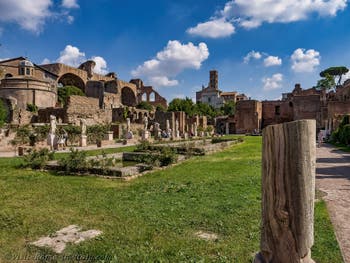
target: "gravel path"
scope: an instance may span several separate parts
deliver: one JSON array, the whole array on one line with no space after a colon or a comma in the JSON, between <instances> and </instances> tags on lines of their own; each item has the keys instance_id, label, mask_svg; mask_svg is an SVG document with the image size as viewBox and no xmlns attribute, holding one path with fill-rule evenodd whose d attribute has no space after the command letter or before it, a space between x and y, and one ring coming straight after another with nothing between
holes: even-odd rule
<instances>
[{"instance_id":1,"label":"gravel path","mask_svg":"<svg viewBox=\"0 0 350 263\"><path fill-rule=\"evenodd\" d=\"M345 263L350 263L350 153L347 153L340 151L329 145L325 144L318 148L317 148L316 183L316 188L328 194L323 198L326 201L328 210L330 214L331 220L335 228L336 235L342 252Z\"/></svg>"}]
</instances>

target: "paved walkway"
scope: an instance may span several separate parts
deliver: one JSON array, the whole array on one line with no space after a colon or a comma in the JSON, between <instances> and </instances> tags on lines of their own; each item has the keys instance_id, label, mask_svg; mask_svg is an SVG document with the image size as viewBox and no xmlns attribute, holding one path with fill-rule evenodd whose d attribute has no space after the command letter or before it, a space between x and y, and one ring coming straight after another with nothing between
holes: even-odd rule
<instances>
[{"instance_id":1,"label":"paved walkway","mask_svg":"<svg viewBox=\"0 0 350 263\"><path fill-rule=\"evenodd\" d=\"M350 153L347 153L340 151L329 145L325 144L321 148L317 148L316 183L316 188L328 194L323 198L326 201L328 210L330 214L331 220L335 228L336 235L344 258L344 263L350 263Z\"/></svg>"}]
</instances>

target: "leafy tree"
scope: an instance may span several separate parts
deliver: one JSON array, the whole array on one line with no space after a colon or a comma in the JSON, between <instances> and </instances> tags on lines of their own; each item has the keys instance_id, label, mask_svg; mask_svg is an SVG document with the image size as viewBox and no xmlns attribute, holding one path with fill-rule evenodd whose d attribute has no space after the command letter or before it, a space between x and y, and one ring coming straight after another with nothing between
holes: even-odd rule
<instances>
[{"instance_id":1,"label":"leafy tree","mask_svg":"<svg viewBox=\"0 0 350 263\"><path fill-rule=\"evenodd\" d=\"M236 105L234 101L227 101L229 102L225 102L225 104L221 107L221 111L222 111L224 115L234 115L235 111L235 107Z\"/></svg>"},{"instance_id":2,"label":"leafy tree","mask_svg":"<svg viewBox=\"0 0 350 263\"><path fill-rule=\"evenodd\" d=\"M331 74L326 73L322 79L318 80L316 87L317 89L322 90L327 90L325 91L332 89L335 85L335 83L334 76L330 75Z\"/></svg>"},{"instance_id":3,"label":"leafy tree","mask_svg":"<svg viewBox=\"0 0 350 263\"><path fill-rule=\"evenodd\" d=\"M138 109L144 109L150 111L154 110L153 109L153 107L149 102L145 101L142 101L135 107Z\"/></svg>"},{"instance_id":4,"label":"leafy tree","mask_svg":"<svg viewBox=\"0 0 350 263\"><path fill-rule=\"evenodd\" d=\"M2 100L0 98L0 127L2 127L6 121L7 119L7 111L5 106Z\"/></svg>"},{"instance_id":5,"label":"leafy tree","mask_svg":"<svg viewBox=\"0 0 350 263\"><path fill-rule=\"evenodd\" d=\"M214 108L214 107L208 104L200 102L198 102L195 106L194 113L198 115L203 115L207 116L214 117L218 115L220 115L220 111L215 109Z\"/></svg>"},{"instance_id":6,"label":"leafy tree","mask_svg":"<svg viewBox=\"0 0 350 263\"><path fill-rule=\"evenodd\" d=\"M166 108L161 105L157 105L156 107L156 111L162 111L162 112L166 111Z\"/></svg>"},{"instance_id":7,"label":"leafy tree","mask_svg":"<svg viewBox=\"0 0 350 263\"><path fill-rule=\"evenodd\" d=\"M340 85L341 83L342 76L346 74L349 70L347 67L343 66L337 66L335 67L330 67L326 69L321 72L320 71L320 76L324 78L327 78L327 75L329 75L333 77L333 78L338 77L337 85Z\"/></svg>"},{"instance_id":8,"label":"leafy tree","mask_svg":"<svg viewBox=\"0 0 350 263\"><path fill-rule=\"evenodd\" d=\"M84 92L80 89L74 86L64 86L66 87L58 88L58 100L64 107L67 103L68 99L69 96L74 95L85 96Z\"/></svg>"},{"instance_id":9,"label":"leafy tree","mask_svg":"<svg viewBox=\"0 0 350 263\"><path fill-rule=\"evenodd\" d=\"M176 98L172 100L169 104L168 109L168 111L184 111L187 115L192 116L194 115L194 104L191 98L186 97L185 99Z\"/></svg>"}]
</instances>

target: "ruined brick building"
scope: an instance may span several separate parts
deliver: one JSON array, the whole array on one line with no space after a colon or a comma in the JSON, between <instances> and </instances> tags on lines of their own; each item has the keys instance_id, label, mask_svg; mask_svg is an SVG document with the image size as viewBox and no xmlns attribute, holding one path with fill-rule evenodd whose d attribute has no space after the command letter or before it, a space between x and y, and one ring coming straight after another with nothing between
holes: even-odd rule
<instances>
[{"instance_id":1,"label":"ruined brick building","mask_svg":"<svg viewBox=\"0 0 350 263\"><path fill-rule=\"evenodd\" d=\"M306 89L302 89L300 84L296 84L294 90L290 93L283 94L281 100L261 101L251 100L239 101L236 105L236 112L234 116L227 116L218 118L216 126L218 131L222 133L247 133L260 130L269 125L277 124L296 120L307 119L315 119L316 123L317 129L323 129L331 131L337 128L341 120L344 115L350 114L350 79L342 86L338 87L336 91L327 92L323 90L318 90L314 88Z\"/></svg>"},{"instance_id":2,"label":"ruined brick building","mask_svg":"<svg viewBox=\"0 0 350 263\"><path fill-rule=\"evenodd\" d=\"M160 105L167 108L167 101L156 91L150 86L144 86L142 80L138 79L134 79L129 82L117 78L116 74L112 72L105 75L98 74L94 72L95 62L91 60L83 63L77 68L59 63L40 65L35 64L23 57L16 58L0 61L0 67L1 71L0 80L0 98L4 101L9 113L9 122L24 124L35 120L30 119L30 115L26 110L28 104L36 105L39 110L39 121L47 122L46 118L51 114L57 115L61 121L66 122L75 123L80 118L87 118L91 123L112 122L112 109L126 106L133 107L142 101L146 101L155 106ZM86 97L74 96L70 99L65 107L60 107L57 103L57 92L58 88L68 85L72 85L77 87L85 93Z\"/></svg>"}]
</instances>

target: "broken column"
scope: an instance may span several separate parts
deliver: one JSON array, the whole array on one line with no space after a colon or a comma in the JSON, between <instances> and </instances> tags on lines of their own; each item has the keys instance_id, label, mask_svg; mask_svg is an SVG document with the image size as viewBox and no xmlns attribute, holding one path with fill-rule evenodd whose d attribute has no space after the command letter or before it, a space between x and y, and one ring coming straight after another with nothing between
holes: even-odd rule
<instances>
[{"instance_id":1,"label":"broken column","mask_svg":"<svg viewBox=\"0 0 350 263\"><path fill-rule=\"evenodd\" d=\"M86 147L87 145L87 137L86 133L87 129L86 124L86 120L82 118L83 119L80 119L81 134L80 141L80 146L82 147Z\"/></svg>"},{"instance_id":2,"label":"broken column","mask_svg":"<svg viewBox=\"0 0 350 263\"><path fill-rule=\"evenodd\" d=\"M265 128L263 132L262 183L262 223L260 253L256 255L254 263L311 263L315 262L311 258L311 247L313 246L314 238L313 234L314 228L314 204L315 184L316 126L315 120L302 120L276 125L272 125Z\"/></svg>"}]
</instances>

